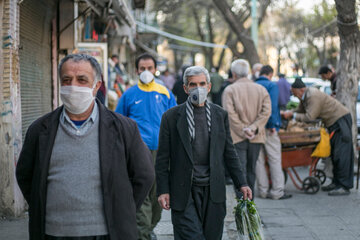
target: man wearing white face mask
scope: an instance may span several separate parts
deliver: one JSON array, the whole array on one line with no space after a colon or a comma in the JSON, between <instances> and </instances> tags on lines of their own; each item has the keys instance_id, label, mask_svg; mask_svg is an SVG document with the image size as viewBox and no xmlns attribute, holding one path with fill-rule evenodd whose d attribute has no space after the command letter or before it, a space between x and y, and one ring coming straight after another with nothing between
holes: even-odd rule
<instances>
[{"instance_id":1,"label":"man wearing white face mask","mask_svg":"<svg viewBox=\"0 0 360 240\"><path fill-rule=\"evenodd\" d=\"M168 89L155 81L154 75L156 71L156 61L153 56L146 53L139 56L135 62L137 74L139 75L139 81L137 85L132 87L125 92L122 96L115 111L136 121L140 130L141 135L144 141L152 153L154 163L158 147L158 139L161 117L164 112L176 105L175 97ZM139 234L139 239L145 240L156 239L156 237L153 230L161 218L161 208L157 202L156 189L155 182L149 194L141 208L137 213L137 219Z\"/></svg>"},{"instance_id":2,"label":"man wearing white face mask","mask_svg":"<svg viewBox=\"0 0 360 240\"><path fill-rule=\"evenodd\" d=\"M247 186L246 179L231 138L227 112L220 107L207 101L207 96L211 88L209 72L203 67L193 66L185 70L184 77L184 90L189 96L187 102L171 109L163 115L160 128L159 147L156 163L156 175L158 200L163 209L169 210L171 207L172 220L175 240L221 240L223 231L224 219L226 211L225 165L228 170L236 187L243 193L245 199L252 198L251 189Z\"/></svg>"},{"instance_id":3,"label":"man wearing white face mask","mask_svg":"<svg viewBox=\"0 0 360 240\"><path fill-rule=\"evenodd\" d=\"M60 96L64 105L35 121L28 129L18 162L16 172L18 183L23 194L29 205L29 226L30 240L82 240L137 239L136 218L136 209L140 208L154 180L154 171L150 153L142 140L135 122L118 114L109 111L94 97L101 84L101 68L97 61L91 56L80 54L75 54L64 57L59 65L60 86Z\"/></svg>"},{"instance_id":4,"label":"man wearing white face mask","mask_svg":"<svg viewBox=\"0 0 360 240\"><path fill-rule=\"evenodd\" d=\"M255 82L256 79L260 77L260 71L263 65L264 64L259 63L255 63L252 67L252 71L251 80Z\"/></svg>"}]
</instances>

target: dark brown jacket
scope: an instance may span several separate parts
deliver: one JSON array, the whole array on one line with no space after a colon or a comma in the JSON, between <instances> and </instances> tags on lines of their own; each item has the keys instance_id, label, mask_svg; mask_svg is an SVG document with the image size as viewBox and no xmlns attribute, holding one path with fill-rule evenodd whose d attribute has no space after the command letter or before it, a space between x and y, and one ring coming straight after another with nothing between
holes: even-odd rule
<instances>
[{"instance_id":1,"label":"dark brown jacket","mask_svg":"<svg viewBox=\"0 0 360 240\"><path fill-rule=\"evenodd\" d=\"M100 164L104 210L108 230L111 240L118 240L122 239L131 240L137 240L136 211L141 205L151 187L154 180L154 169L150 152L142 140L135 121L108 110L98 101L99 109L99 138ZM24 196L29 205L29 228L30 240L43 240L45 236L45 218L47 182L49 163L59 123L59 119L63 106L35 121L28 129L20 156L17 164L16 173L17 181Z\"/></svg>"},{"instance_id":2,"label":"dark brown jacket","mask_svg":"<svg viewBox=\"0 0 360 240\"><path fill-rule=\"evenodd\" d=\"M295 110L296 114L295 120L300 121L306 122L315 120L320 117L326 127L329 127L335 123L339 119L345 115L349 113L349 110L337 100L331 96L324 93L317 89L318 88L308 87L304 93L304 100L301 100L299 105L297 109Z\"/></svg>"}]
</instances>

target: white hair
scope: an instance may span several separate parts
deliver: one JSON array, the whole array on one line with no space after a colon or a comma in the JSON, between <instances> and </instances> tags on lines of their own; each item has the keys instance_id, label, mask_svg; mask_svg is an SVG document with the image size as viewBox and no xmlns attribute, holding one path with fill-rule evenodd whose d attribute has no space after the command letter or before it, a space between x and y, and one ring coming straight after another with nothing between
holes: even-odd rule
<instances>
[{"instance_id":1,"label":"white hair","mask_svg":"<svg viewBox=\"0 0 360 240\"><path fill-rule=\"evenodd\" d=\"M206 68L199 66L191 66L186 69L184 73L183 80L184 85L187 86L188 84L188 78L192 76L205 75L207 83L210 83L210 76L208 70Z\"/></svg>"},{"instance_id":2,"label":"white hair","mask_svg":"<svg viewBox=\"0 0 360 240\"><path fill-rule=\"evenodd\" d=\"M233 61L231 65L231 72L237 76L238 78L247 77L249 73L249 69L250 67L248 61L247 61L243 59L238 59L234 61Z\"/></svg>"},{"instance_id":3,"label":"white hair","mask_svg":"<svg viewBox=\"0 0 360 240\"><path fill-rule=\"evenodd\" d=\"M260 70L263 66L263 64L259 63L255 63L252 67L252 71L253 71L259 70L260 72Z\"/></svg>"}]
</instances>

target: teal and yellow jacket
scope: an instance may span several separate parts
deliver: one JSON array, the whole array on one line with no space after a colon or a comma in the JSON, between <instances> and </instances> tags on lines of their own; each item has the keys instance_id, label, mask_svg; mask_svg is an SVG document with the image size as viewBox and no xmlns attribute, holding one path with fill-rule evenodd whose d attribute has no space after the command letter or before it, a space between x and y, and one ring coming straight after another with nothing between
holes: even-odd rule
<instances>
[{"instance_id":1,"label":"teal and yellow jacket","mask_svg":"<svg viewBox=\"0 0 360 240\"><path fill-rule=\"evenodd\" d=\"M174 95L165 87L153 81L148 84L144 84L139 81L139 83L125 91L118 103L115 111L136 121L143 140L146 143L150 150L158 150L158 141L161 119L164 112L173 107L176 106L176 101Z\"/></svg>"}]
</instances>

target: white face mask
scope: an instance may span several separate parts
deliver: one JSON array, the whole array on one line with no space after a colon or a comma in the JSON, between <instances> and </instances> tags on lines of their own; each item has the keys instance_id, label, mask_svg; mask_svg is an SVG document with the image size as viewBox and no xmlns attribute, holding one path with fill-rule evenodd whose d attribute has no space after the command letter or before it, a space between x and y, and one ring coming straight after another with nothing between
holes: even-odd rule
<instances>
[{"instance_id":1,"label":"white face mask","mask_svg":"<svg viewBox=\"0 0 360 240\"><path fill-rule=\"evenodd\" d=\"M254 75L255 75L256 78L259 78L260 74L259 70L258 72L257 70Z\"/></svg>"},{"instance_id":2,"label":"white face mask","mask_svg":"<svg viewBox=\"0 0 360 240\"><path fill-rule=\"evenodd\" d=\"M190 99L193 104L199 105L205 102L207 98L208 93L208 89L205 87L196 87L191 89L190 88L189 93Z\"/></svg>"},{"instance_id":3,"label":"white face mask","mask_svg":"<svg viewBox=\"0 0 360 240\"><path fill-rule=\"evenodd\" d=\"M60 91L60 95L61 99L64 104L65 107L70 113L75 114L79 114L83 113L88 109L95 98L93 95L93 89L95 88L96 84L95 84L93 88L84 87L72 86L61 86Z\"/></svg>"},{"instance_id":4,"label":"white face mask","mask_svg":"<svg viewBox=\"0 0 360 240\"><path fill-rule=\"evenodd\" d=\"M154 76L150 71L146 70L142 72L139 77L140 77L140 81L145 84L147 84L151 82L154 78Z\"/></svg>"}]
</instances>

